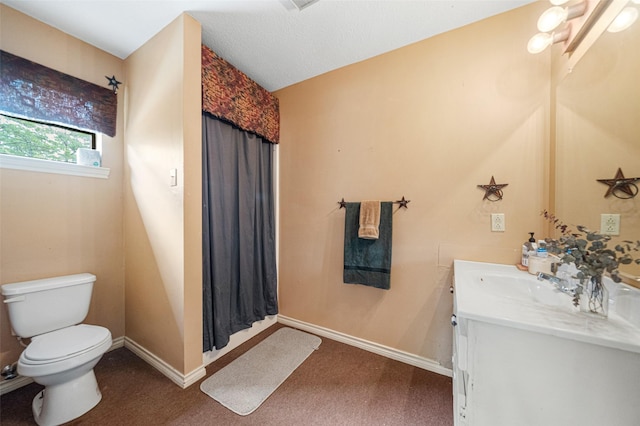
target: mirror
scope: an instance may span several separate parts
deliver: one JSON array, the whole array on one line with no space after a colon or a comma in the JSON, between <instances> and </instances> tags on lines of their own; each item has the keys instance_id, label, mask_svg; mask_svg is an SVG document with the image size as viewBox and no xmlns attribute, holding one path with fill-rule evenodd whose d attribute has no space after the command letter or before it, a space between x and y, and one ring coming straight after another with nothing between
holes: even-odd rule
<instances>
[{"instance_id":1,"label":"mirror","mask_svg":"<svg viewBox=\"0 0 640 426\"><path fill-rule=\"evenodd\" d=\"M568 75L561 80L556 88L555 121L555 213L564 222L571 225L583 225L595 230L601 229L601 214L620 214L620 234L619 239L640 240L640 194L631 199L621 199L611 195L605 198L608 187L596 179L613 179L619 167L626 178L640 177L640 20L626 30L618 33L604 32L579 61ZM625 266L623 271L634 276L640 276L640 266Z\"/></svg>"}]
</instances>

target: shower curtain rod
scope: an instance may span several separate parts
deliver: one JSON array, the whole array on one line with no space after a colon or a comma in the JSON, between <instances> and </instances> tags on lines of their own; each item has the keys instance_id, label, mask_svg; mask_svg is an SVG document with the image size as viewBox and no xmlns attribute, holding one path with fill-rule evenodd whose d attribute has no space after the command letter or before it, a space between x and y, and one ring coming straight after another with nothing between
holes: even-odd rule
<instances>
[{"instance_id":1,"label":"shower curtain rod","mask_svg":"<svg viewBox=\"0 0 640 426\"><path fill-rule=\"evenodd\" d=\"M406 200L404 196L403 196L401 200L397 200L392 203L401 205L398 207L408 209L408 204L411 200ZM339 209L346 208L346 202L343 197L338 203L340 205Z\"/></svg>"}]
</instances>

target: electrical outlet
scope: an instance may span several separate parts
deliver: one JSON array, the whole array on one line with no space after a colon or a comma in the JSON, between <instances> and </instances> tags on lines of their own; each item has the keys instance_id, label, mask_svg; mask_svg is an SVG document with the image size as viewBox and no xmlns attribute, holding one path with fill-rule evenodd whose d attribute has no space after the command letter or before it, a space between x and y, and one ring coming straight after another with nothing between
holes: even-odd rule
<instances>
[{"instance_id":1,"label":"electrical outlet","mask_svg":"<svg viewBox=\"0 0 640 426\"><path fill-rule=\"evenodd\" d=\"M603 234L612 235L619 235L620 231L620 214L601 214L601 228L600 232Z\"/></svg>"},{"instance_id":2,"label":"electrical outlet","mask_svg":"<svg viewBox=\"0 0 640 426\"><path fill-rule=\"evenodd\" d=\"M491 230L494 232L504 232L506 228L505 223L505 217L504 213L492 213L491 216Z\"/></svg>"}]
</instances>

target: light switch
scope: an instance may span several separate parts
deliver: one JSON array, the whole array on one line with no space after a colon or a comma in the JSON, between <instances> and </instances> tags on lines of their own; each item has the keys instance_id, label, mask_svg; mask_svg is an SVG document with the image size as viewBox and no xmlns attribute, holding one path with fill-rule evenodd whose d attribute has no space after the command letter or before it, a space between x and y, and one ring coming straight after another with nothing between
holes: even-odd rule
<instances>
[{"instance_id":1,"label":"light switch","mask_svg":"<svg viewBox=\"0 0 640 426\"><path fill-rule=\"evenodd\" d=\"M177 169L175 168L171 169L170 170L170 186L177 186Z\"/></svg>"}]
</instances>

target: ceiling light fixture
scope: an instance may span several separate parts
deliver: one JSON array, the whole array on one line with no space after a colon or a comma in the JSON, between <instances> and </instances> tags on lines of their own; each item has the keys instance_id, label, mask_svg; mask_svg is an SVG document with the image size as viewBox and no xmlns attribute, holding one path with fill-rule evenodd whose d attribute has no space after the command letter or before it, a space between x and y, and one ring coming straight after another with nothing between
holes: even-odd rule
<instances>
[{"instance_id":1,"label":"ceiling light fixture","mask_svg":"<svg viewBox=\"0 0 640 426\"><path fill-rule=\"evenodd\" d=\"M547 33L543 32L535 35L529 40L527 47L528 52L534 54L540 53L548 47L553 44L565 41L569 38L570 32L570 27L566 27L561 30L551 33Z\"/></svg>"},{"instance_id":2,"label":"ceiling light fixture","mask_svg":"<svg viewBox=\"0 0 640 426\"><path fill-rule=\"evenodd\" d=\"M614 33L619 32L625 30L631 26L638 18L638 10L633 7L626 7L620 12L607 29L608 32Z\"/></svg>"},{"instance_id":3,"label":"ceiling light fixture","mask_svg":"<svg viewBox=\"0 0 640 426\"><path fill-rule=\"evenodd\" d=\"M542 13L537 23L537 27L540 32L532 37L529 41L527 47L528 51L533 54L540 53L553 44L568 40L571 33L571 25L566 25L562 30L557 30L561 25L573 19L583 16L587 10L587 0L583 0L566 7L561 6L570 0L549 0L553 6Z\"/></svg>"},{"instance_id":4,"label":"ceiling light fixture","mask_svg":"<svg viewBox=\"0 0 640 426\"><path fill-rule=\"evenodd\" d=\"M532 37L527 44L527 50L533 54L540 53L553 44L563 42L556 50L561 50L557 70L560 78L573 70L576 64L584 55L605 30L612 31L620 31L629 26L640 17L640 8L633 5L640 5L640 0L549 0L553 6L544 12L538 21L539 33ZM565 3L570 4L565 8Z\"/></svg>"},{"instance_id":5,"label":"ceiling light fixture","mask_svg":"<svg viewBox=\"0 0 640 426\"><path fill-rule=\"evenodd\" d=\"M552 7L546 10L540 17L537 24L538 29L542 32L547 32L552 31L564 22L582 16L586 12L587 6L587 1L582 1L573 5L565 7L557 6Z\"/></svg>"}]
</instances>

